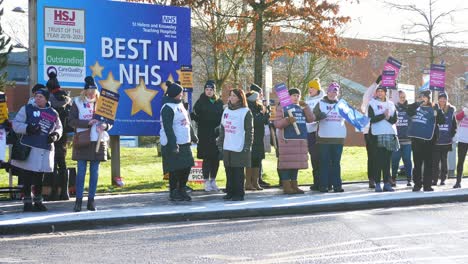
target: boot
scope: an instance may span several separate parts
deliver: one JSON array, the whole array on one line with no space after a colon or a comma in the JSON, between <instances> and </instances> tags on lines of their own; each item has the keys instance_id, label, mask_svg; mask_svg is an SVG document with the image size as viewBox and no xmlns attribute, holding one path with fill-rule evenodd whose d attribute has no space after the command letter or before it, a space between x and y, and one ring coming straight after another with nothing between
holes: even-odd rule
<instances>
[{"instance_id":1,"label":"boot","mask_svg":"<svg viewBox=\"0 0 468 264\"><path fill-rule=\"evenodd\" d=\"M170 201L183 201L184 199L180 194L178 190L176 189L175 189L171 191L170 194L169 199L170 197Z\"/></svg>"},{"instance_id":2,"label":"boot","mask_svg":"<svg viewBox=\"0 0 468 264\"><path fill-rule=\"evenodd\" d=\"M82 208L82 198L76 198L75 204L74 207L74 211L76 212L80 212Z\"/></svg>"},{"instance_id":3,"label":"boot","mask_svg":"<svg viewBox=\"0 0 468 264\"><path fill-rule=\"evenodd\" d=\"M96 208L94 198L88 198L87 205L87 210L92 211L96 211Z\"/></svg>"},{"instance_id":4,"label":"boot","mask_svg":"<svg viewBox=\"0 0 468 264\"><path fill-rule=\"evenodd\" d=\"M65 170L63 174L63 179L62 184L59 195L59 200L69 200L69 175L68 170Z\"/></svg>"},{"instance_id":5,"label":"boot","mask_svg":"<svg viewBox=\"0 0 468 264\"><path fill-rule=\"evenodd\" d=\"M292 180L291 182L291 186L293 190L296 194L304 194L304 190L303 192L298 186L298 181L296 180Z\"/></svg>"},{"instance_id":6,"label":"boot","mask_svg":"<svg viewBox=\"0 0 468 264\"><path fill-rule=\"evenodd\" d=\"M43 199L42 195L38 194L38 196L33 197L34 205L33 211L40 212L47 211L47 209L43 203Z\"/></svg>"},{"instance_id":7,"label":"boot","mask_svg":"<svg viewBox=\"0 0 468 264\"><path fill-rule=\"evenodd\" d=\"M245 190L256 190L252 184L252 169L250 168L246 168L245 187L244 185Z\"/></svg>"},{"instance_id":8,"label":"boot","mask_svg":"<svg viewBox=\"0 0 468 264\"><path fill-rule=\"evenodd\" d=\"M23 210L23 212L32 212L33 210L32 200L31 198L27 198L25 197L23 201L24 205Z\"/></svg>"},{"instance_id":9,"label":"boot","mask_svg":"<svg viewBox=\"0 0 468 264\"><path fill-rule=\"evenodd\" d=\"M192 199L186 191L185 188L181 188L179 191L180 194L184 201L191 201Z\"/></svg>"},{"instance_id":10,"label":"boot","mask_svg":"<svg viewBox=\"0 0 468 264\"><path fill-rule=\"evenodd\" d=\"M456 189L457 188L461 188L461 176L456 175L458 176L456 177L457 179L455 185L452 187Z\"/></svg>"},{"instance_id":11,"label":"boot","mask_svg":"<svg viewBox=\"0 0 468 264\"><path fill-rule=\"evenodd\" d=\"M252 182L253 188L255 188L257 190L263 190L263 189L259 184L260 171L259 168L252 168Z\"/></svg>"},{"instance_id":12,"label":"boot","mask_svg":"<svg viewBox=\"0 0 468 264\"><path fill-rule=\"evenodd\" d=\"M292 189L292 185L290 180L283 180L281 181L283 188L283 194L296 194L296 192Z\"/></svg>"}]
</instances>

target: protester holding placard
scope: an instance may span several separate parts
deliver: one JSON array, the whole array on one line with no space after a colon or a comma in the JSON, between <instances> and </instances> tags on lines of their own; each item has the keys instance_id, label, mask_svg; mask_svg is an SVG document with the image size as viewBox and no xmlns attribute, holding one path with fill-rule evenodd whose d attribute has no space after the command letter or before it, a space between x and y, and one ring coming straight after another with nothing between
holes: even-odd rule
<instances>
[{"instance_id":1,"label":"protester holding placard","mask_svg":"<svg viewBox=\"0 0 468 264\"><path fill-rule=\"evenodd\" d=\"M89 143L83 146L79 146L73 145L72 154L72 160L77 161L76 192L76 200L74 208L74 212L80 212L82 208L83 195L85 178L88 162L90 166L89 171L90 176L89 181L87 210L96 211L95 201L94 199L97 187L99 173L100 161L107 161L107 153L109 136L107 132L113 126L107 123L99 121L93 118L95 110L96 102L98 100L99 94L93 78L90 76L86 76L84 88L79 97L74 97L72 107L70 111L69 121L69 125L75 129L75 133L89 131ZM98 143L99 134L101 134L101 139ZM96 151L97 145L99 145L98 151Z\"/></svg>"},{"instance_id":2,"label":"protester holding placard","mask_svg":"<svg viewBox=\"0 0 468 264\"><path fill-rule=\"evenodd\" d=\"M244 200L244 189L245 167L251 167L251 150L253 139L253 119L252 114L247 105L247 101L244 92L240 89L234 89L229 92L228 106L223 113L220 130L220 135L217 142L218 147L223 153L223 158L226 174L226 195L222 198L225 200L240 201Z\"/></svg>"},{"instance_id":3,"label":"protester holding placard","mask_svg":"<svg viewBox=\"0 0 468 264\"><path fill-rule=\"evenodd\" d=\"M397 112L398 118L396 125L397 130L397 134L400 145L400 149L393 152L392 157L392 187L396 187L396 180L398 172L400 161L402 158L404 165L405 171L407 178L407 186L411 188L412 171L411 148L411 140L408 136L408 132L409 118L407 111L408 107L408 103L406 99L406 95L404 91L399 91L399 101L396 105Z\"/></svg>"},{"instance_id":4,"label":"protester holding placard","mask_svg":"<svg viewBox=\"0 0 468 264\"><path fill-rule=\"evenodd\" d=\"M197 157L203 160L202 170L204 181L204 191L220 191L216 183L216 178L219 166L220 153L216 145L216 140L217 136L216 129L220 124L223 110L223 102L216 93L216 86L214 80L208 80L204 86L204 91L194 105L191 117L197 124L197 133L199 141L197 147Z\"/></svg>"},{"instance_id":5,"label":"protester holding placard","mask_svg":"<svg viewBox=\"0 0 468 264\"><path fill-rule=\"evenodd\" d=\"M345 119L339 115L338 111L335 107L338 101L340 86L337 82L332 82L327 89L327 94L315 107L313 111L314 114L318 123L317 143L319 144L320 168L320 181L319 192L328 192L328 187L330 183L333 188L334 192L343 192L341 176L341 166L340 164L346 132Z\"/></svg>"},{"instance_id":6,"label":"protester holding placard","mask_svg":"<svg viewBox=\"0 0 468 264\"><path fill-rule=\"evenodd\" d=\"M432 182L432 153L438 137L438 130L437 125L445 122L444 114L440 110L437 105L433 105L430 100L430 91L422 91L419 97L419 101L408 106L407 114L411 117L408 129L408 135L411 139L412 143L413 159L414 163L413 176L413 183L414 181L413 191L416 192L421 190L422 187L424 191L433 191L431 186ZM422 170L424 171L424 175L422 175ZM422 167L424 163L424 170Z\"/></svg>"},{"instance_id":7,"label":"protester holding placard","mask_svg":"<svg viewBox=\"0 0 468 264\"><path fill-rule=\"evenodd\" d=\"M298 182L297 178L299 169L308 169L308 163L307 130L306 124L314 121L315 119L309 106L305 102L300 101L301 93L299 89L295 88L288 89L291 104L285 105L277 105L274 123L277 130L278 148L279 148L278 167L279 173L284 194L301 194L305 193L298 187Z\"/></svg>"},{"instance_id":8,"label":"protester holding placard","mask_svg":"<svg viewBox=\"0 0 468 264\"><path fill-rule=\"evenodd\" d=\"M169 178L170 190L169 199L172 201L191 201L191 197L186 190L186 186L190 172L191 167L195 165L191 149L191 127L189 115L183 104L183 88L177 83L170 83L162 100L161 115L161 120L160 141L162 146L161 150L163 159L163 171L169 172Z\"/></svg>"},{"instance_id":9,"label":"protester holding placard","mask_svg":"<svg viewBox=\"0 0 468 264\"><path fill-rule=\"evenodd\" d=\"M47 211L46 207L43 203L42 190L44 173L52 173L54 165L54 143L62 136L62 125L56 111L52 108L48 102L49 98L49 92L44 89L38 89L34 96L35 100L34 104L28 104L22 107L15 117L13 124L13 131L21 136L20 144L30 147L29 154L26 154L22 160L16 159L11 160L12 165L21 169L21 176L23 180L24 204L24 212L33 211ZM33 199L31 196L31 186L35 185L35 191Z\"/></svg>"},{"instance_id":10,"label":"protester holding placard","mask_svg":"<svg viewBox=\"0 0 468 264\"><path fill-rule=\"evenodd\" d=\"M456 132L457 125L455 115L456 108L449 103L448 102L448 95L444 92L440 92L438 96L438 108L442 111L445 121L444 123L438 125L438 138L433 150L432 156L433 160L432 181L432 185L437 185L438 180L440 177L440 185L445 185L445 181L447 178L448 169L447 158L448 152L452 150L453 137L455 136Z\"/></svg>"},{"instance_id":11,"label":"protester holding placard","mask_svg":"<svg viewBox=\"0 0 468 264\"><path fill-rule=\"evenodd\" d=\"M373 174L375 177L375 192L382 192L382 188L380 183L382 178L384 182L383 191L393 192L394 190L391 185L390 166L392 152L399 149L399 144L396 136L397 132L395 124L397 121L397 114L394 103L387 99L387 89L383 86L378 86L376 92L376 97L369 102L368 113L371 125L369 131L372 136L371 139L371 147L374 148L376 166L374 167L375 171Z\"/></svg>"},{"instance_id":12,"label":"protester holding placard","mask_svg":"<svg viewBox=\"0 0 468 264\"><path fill-rule=\"evenodd\" d=\"M456 119L458 122L458 127L456 135L456 140L458 141L457 148L457 165L456 178L456 182L453 188L461 188L461 181L463 176L463 172L464 164L466 156L468 149L468 105L465 100L465 103L461 111L456 114Z\"/></svg>"}]
</instances>

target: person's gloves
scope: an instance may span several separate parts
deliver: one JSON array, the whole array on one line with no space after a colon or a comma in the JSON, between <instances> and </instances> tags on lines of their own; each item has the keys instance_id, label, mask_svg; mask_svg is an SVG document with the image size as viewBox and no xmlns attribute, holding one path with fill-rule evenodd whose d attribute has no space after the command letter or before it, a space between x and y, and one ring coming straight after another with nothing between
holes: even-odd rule
<instances>
[{"instance_id":1,"label":"person's gloves","mask_svg":"<svg viewBox=\"0 0 468 264\"><path fill-rule=\"evenodd\" d=\"M59 140L60 136L57 132L54 132L48 135L48 144L51 144Z\"/></svg>"},{"instance_id":2,"label":"person's gloves","mask_svg":"<svg viewBox=\"0 0 468 264\"><path fill-rule=\"evenodd\" d=\"M27 135L34 135L39 134L41 129L39 125L28 124L26 130Z\"/></svg>"},{"instance_id":3,"label":"person's gloves","mask_svg":"<svg viewBox=\"0 0 468 264\"><path fill-rule=\"evenodd\" d=\"M294 117L287 117L288 123L291 124L295 123L296 122L296 118Z\"/></svg>"},{"instance_id":4,"label":"person's gloves","mask_svg":"<svg viewBox=\"0 0 468 264\"><path fill-rule=\"evenodd\" d=\"M2 125L3 125L3 127L7 132L11 130L12 126L11 122L9 120L5 120Z\"/></svg>"},{"instance_id":5,"label":"person's gloves","mask_svg":"<svg viewBox=\"0 0 468 264\"><path fill-rule=\"evenodd\" d=\"M378 84L380 83L382 79L382 75L379 75L377 78L375 83Z\"/></svg>"}]
</instances>

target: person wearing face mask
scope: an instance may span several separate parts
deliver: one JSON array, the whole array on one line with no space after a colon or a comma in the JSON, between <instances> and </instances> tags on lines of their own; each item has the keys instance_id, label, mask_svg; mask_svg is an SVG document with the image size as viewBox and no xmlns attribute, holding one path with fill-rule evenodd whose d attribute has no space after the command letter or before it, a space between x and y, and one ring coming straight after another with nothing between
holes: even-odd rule
<instances>
[{"instance_id":1,"label":"person wearing face mask","mask_svg":"<svg viewBox=\"0 0 468 264\"><path fill-rule=\"evenodd\" d=\"M455 136L457 126L455 116L455 107L451 105L448 101L448 95L444 92L440 92L438 96L438 103L437 105L443 114L445 121L444 123L438 125L438 138L436 143L433 149L432 157L433 161L432 180L432 185L437 185L438 180L440 177L440 185L445 185L445 181L447 177L448 170L447 159L448 152L452 150L453 137Z\"/></svg>"},{"instance_id":2,"label":"person wearing face mask","mask_svg":"<svg viewBox=\"0 0 468 264\"><path fill-rule=\"evenodd\" d=\"M197 126L198 143L197 148L197 157L203 160L202 168L202 172L204 179L204 190L208 192L211 191L220 191L216 183L216 178L219 166L220 153L216 145L216 140L217 136L216 129L220 124L223 110L223 101L216 95L216 86L214 80L208 80L204 87L204 91L194 105L191 115L192 120L196 122Z\"/></svg>"},{"instance_id":3,"label":"person wearing face mask","mask_svg":"<svg viewBox=\"0 0 468 264\"><path fill-rule=\"evenodd\" d=\"M162 100L161 115L161 120L160 141L162 146L161 150L163 159L163 171L169 172L169 180L170 190L169 199L172 201L191 201L192 199L186 190L186 186L191 168L195 164L191 150L191 144L192 140L191 133L191 127L189 115L183 104L183 87L177 83L169 83L166 93Z\"/></svg>"},{"instance_id":4,"label":"person wearing face mask","mask_svg":"<svg viewBox=\"0 0 468 264\"><path fill-rule=\"evenodd\" d=\"M107 153L109 136L107 132L113 127L107 123L99 121L93 118L97 101L99 94L93 78L90 76L86 76L84 88L79 96L74 98L72 107L70 111L69 121L69 125L78 132L84 131L90 129L90 138L91 144L84 147L73 146L72 153L72 160L77 161L76 190L76 199L74 209L75 212L80 212L82 208L82 204L86 171L89 162L89 174L90 172L88 195L87 206L87 210L92 211L96 211L95 201L95 197L98 181L100 161L107 161ZM101 134L101 141L98 143L99 134ZM96 153L96 148L99 143L99 148Z\"/></svg>"},{"instance_id":5,"label":"person wearing face mask","mask_svg":"<svg viewBox=\"0 0 468 264\"><path fill-rule=\"evenodd\" d=\"M34 103L23 106L17 114L13 122L13 129L15 133L22 135L21 144L29 146L31 149L29 154L25 160L20 160L12 159L11 164L20 169L23 182L24 202L23 212L36 211L47 211L46 207L43 203L42 190L44 174L53 172L54 164L54 142L58 141L62 134L62 126L57 112L52 108L48 102L50 93L45 89L37 89L34 95ZM31 186L35 186L34 198L31 198Z\"/></svg>"},{"instance_id":6,"label":"person wearing face mask","mask_svg":"<svg viewBox=\"0 0 468 264\"><path fill-rule=\"evenodd\" d=\"M369 102L368 116L371 124L369 132L372 136L371 142L371 147L374 148L374 152L376 155L375 160L376 162L374 175L375 177L375 192L382 192L382 188L380 183L382 178L384 182L383 191L393 192L394 190L391 185L390 168L391 156L392 152L398 150L399 148L398 140L396 136L397 132L395 124L397 121L397 113L393 102L386 98L387 90L385 87L379 86L376 91L376 97Z\"/></svg>"},{"instance_id":7,"label":"person wearing face mask","mask_svg":"<svg viewBox=\"0 0 468 264\"><path fill-rule=\"evenodd\" d=\"M430 91L420 91L419 101L409 105L407 113L410 117L410 121L408 129L408 135L411 139L414 165L413 174L413 180L414 184L413 188L413 192L419 192L422 187L424 191L433 191L432 184L432 169L433 164L432 159L432 153L438 138L438 130L437 126L444 123L445 119L444 115L437 105L433 105L430 100ZM421 171L424 171L424 176ZM422 168L424 163L424 170Z\"/></svg>"}]
</instances>

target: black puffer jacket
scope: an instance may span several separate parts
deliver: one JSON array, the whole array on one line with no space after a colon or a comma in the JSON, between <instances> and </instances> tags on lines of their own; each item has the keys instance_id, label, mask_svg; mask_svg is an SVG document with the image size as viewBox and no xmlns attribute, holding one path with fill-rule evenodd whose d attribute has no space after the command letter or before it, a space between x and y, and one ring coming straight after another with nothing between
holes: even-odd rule
<instances>
[{"instance_id":1,"label":"black puffer jacket","mask_svg":"<svg viewBox=\"0 0 468 264\"><path fill-rule=\"evenodd\" d=\"M252 148L252 159L264 159L265 155L264 142L263 143L265 132L264 127L268 122L269 116L261 112L262 110L262 106L257 104L253 102L248 101L248 105L253 117L253 124L254 130Z\"/></svg>"}]
</instances>

